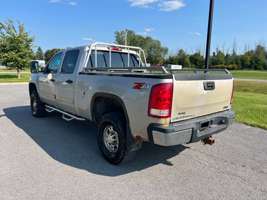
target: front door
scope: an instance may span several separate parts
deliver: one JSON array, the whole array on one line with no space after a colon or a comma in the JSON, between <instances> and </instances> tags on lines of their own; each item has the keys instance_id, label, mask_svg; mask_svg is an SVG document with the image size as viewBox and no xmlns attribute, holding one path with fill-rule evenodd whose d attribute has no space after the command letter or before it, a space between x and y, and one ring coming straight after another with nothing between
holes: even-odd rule
<instances>
[{"instance_id":1,"label":"front door","mask_svg":"<svg viewBox=\"0 0 267 200\"><path fill-rule=\"evenodd\" d=\"M46 103L53 105L55 105L56 95L56 85L57 73L60 68L62 61L63 56L63 52L59 52L50 60L46 67L45 72L41 75L40 75L38 80L39 88L39 94L41 99Z\"/></svg>"},{"instance_id":2,"label":"front door","mask_svg":"<svg viewBox=\"0 0 267 200\"><path fill-rule=\"evenodd\" d=\"M75 105L74 103L75 91L76 69L78 65L79 51L79 49L71 49L73 50L68 50L65 54L62 66L59 75L58 73L56 88L57 86L57 99L59 108L60 108L65 111L75 114Z\"/></svg>"}]
</instances>

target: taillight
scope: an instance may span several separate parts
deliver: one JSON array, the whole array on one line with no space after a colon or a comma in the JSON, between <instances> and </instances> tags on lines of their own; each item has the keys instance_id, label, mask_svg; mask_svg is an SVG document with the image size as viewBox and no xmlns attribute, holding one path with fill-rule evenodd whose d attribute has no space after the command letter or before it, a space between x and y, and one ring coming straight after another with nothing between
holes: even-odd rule
<instances>
[{"instance_id":1,"label":"taillight","mask_svg":"<svg viewBox=\"0 0 267 200\"><path fill-rule=\"evenodd\" d=\"M159 118L167 118L171 117L172 102L173 96L173 84L171 83L164 83L153 86L151 92L149 101L148 114L149 116Z\"/></svg>"},{"instance_id":2,"label":"taillight","mask_svg":"<svg viewBox=\"0 0 267 200\"><path fill-rule=\"evenodd\" d=\"M233 84L231 98L231 104L233 104L234 98L234 82Z\"/></svg>"}]
</instances>

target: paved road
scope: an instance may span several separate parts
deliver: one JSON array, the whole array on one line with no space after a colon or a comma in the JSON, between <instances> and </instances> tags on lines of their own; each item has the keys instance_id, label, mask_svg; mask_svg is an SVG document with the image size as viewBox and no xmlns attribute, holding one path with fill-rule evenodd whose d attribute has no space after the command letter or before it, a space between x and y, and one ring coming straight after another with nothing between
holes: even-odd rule
<instances>
[{"instance_id":1,"label":"paved road","mask_svg":"<svg viewBox=\"0 0 267 200\"><path fill-rule=\"evenodd\" d=\"M43 119L35 119L30 115L27 89L26 85L0 86L0 199L6 200L13 199L27 200L32 199L136 199L163 199L170 200L184 199L188 200L197 199L238 199L267 199L267 131L238 124L234 124L231 129L216 137L217 143L213 146L204 146L200 143L170 148L163 148L146 144L142 150L137 153L136 159L125 163L120 166L113 166L104 161L99 152L96 143L95 128L88 123L75 122L69 123L63 121L57 116L53 116Z\"/></svg>"}]
</instances>

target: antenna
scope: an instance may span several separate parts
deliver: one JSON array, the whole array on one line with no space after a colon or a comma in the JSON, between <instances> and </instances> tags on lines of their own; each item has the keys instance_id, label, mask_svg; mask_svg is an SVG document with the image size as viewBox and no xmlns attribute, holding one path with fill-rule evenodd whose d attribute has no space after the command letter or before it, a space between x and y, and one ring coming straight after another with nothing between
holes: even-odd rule
<instances>
[{"instance_id":1,"label":"antenna","mask_svg":"<svg viewBox=\"0 0 267 200\"><path fill-rule=\"evenodd\" d=\"M205 63L205 67L208 71L209 67L210 52L211 44L212 30L213 26L213 22L214 8L214 1L216 0L210 0L209 16L208 27L207 39L206 48L206 54Z\"/></svg>"}]
</instances>

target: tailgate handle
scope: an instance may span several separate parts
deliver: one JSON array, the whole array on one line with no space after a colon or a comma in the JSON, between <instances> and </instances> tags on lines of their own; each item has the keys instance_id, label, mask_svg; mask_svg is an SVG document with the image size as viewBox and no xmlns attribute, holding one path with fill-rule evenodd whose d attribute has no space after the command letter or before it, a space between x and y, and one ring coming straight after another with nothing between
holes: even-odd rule
<instances>
[{"instance_id":1,"label":"tailgate handle","mask_svg":"<svg viewBox=\"0 0 267 200\"><path fill-rule=\"evenodd\" d=\"M214 90L215 88L215 82L204 82L204 90Z\"/></svg>"}]
</instances>

